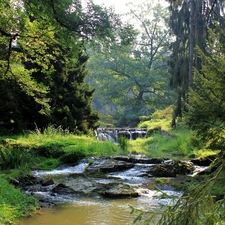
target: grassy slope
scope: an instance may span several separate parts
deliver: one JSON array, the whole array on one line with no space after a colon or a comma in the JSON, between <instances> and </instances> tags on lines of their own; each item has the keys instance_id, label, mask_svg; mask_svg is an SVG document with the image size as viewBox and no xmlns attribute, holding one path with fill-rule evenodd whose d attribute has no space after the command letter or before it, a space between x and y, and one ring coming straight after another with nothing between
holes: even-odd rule
<instances>
[{"instance_id":1,"label":"grassy slope","mask_svg":"<svg viewBox=\"0 0 225 225\"><path fill-rule=\"evenodd\" d=\"M194 133L187 128L184 122L181 121L177 122L176 128L172 128L171 125L172 112L173 108L169 106L167 109L159 111L155 113L147 120L142 121L139 125L140 128L148 128L148 134L146 139L138 139L134 141L129 141L129 151L132 152L144 153L152 157L182 158L195 157L203 157L217 153L205 149L205 145L194 135Z\"/></svg>"},{"instance_id":2,"label":"grassy slope","mask_svg":"<svg viewBox=\"0 0 225 225\"><path fill-rule=\"evenodd\" d=\"M37 207L37 203L35 199L31 197L26 196L18 189L16 189L11 185L4 179L0 177L0 224L11 224L17 219L23 216L29 215L29 212L33 210Z\"/></svg>"}]
</instances>

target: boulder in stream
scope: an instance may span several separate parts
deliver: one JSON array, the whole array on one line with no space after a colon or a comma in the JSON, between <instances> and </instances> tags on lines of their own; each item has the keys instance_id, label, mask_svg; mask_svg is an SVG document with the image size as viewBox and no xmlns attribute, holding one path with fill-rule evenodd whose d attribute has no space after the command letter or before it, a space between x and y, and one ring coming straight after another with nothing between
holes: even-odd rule
<instances>
[{"instance_id":1,"label":"boulder in stream","mask_svg":"<svg viewBox=\"0 0 225 225\"><path fill-rule=\"evenodd\" d=\"M75 193L75 191L71 188L65 185L65 184L60 183L56 185L52 190L53 193L62 194L62 195L71 194Z\"/></svg>"},{"instance_id":2,"label":"boulder in stream","mask_svg":"<svg viewBox=\"0 0 225 225\"><path fill-rule=\"evenodd\" d=\"M52 178L48 178L43 180L42 181L42 186L49 186L55 184L54 180Z\"/></svg>"},{"instance_id":3,"label":"boulder in stream","mask_svg":"<svg viewBox=\"0 0 225 225\"><path fill-rule=\"evenodd\" d=\"M175 160L176 161L170 160L162 164L155 165L151 167L150 168L148 172L151 176L158 177L174 177L179 174L180 175L186 175L191 173L195 169L193 164L190 162Z\"/></svg>"},{"instance_id":4,"label":"boulder in stream","mask_svg":"<svg viewBox=\"0 0 225 225\"><path fill-rule=\"evenodd\" d=\"M110 198L129 198L138 197L139 195L137 191L132 187L126 184L118 183L110 183L102 187L105 189L99 193L103 195L104 196Z\"/></svg>"},{"instance_id":5,"label":"boulder in stream","mask_svg":"<svg viewBox=\"0 0 225 225\"><path fill-rule=\"evenodd\" d=\"M133 163L129 163L124 161L116 160L110 157L100 157L102 158L95 159L93 163L87 167L85 172L89 174L104 173L108 173L113 172L126 170L134 167L134 165Z\"/></svg>"},{"instance_id":6,"label":"boulder in stream","mask_svg":"<svg viewBox=\"0 0 225 225\"><path fill-rule=\"evenodd\" d=\"M116 160L118 160L127 162L132 163L149 164L158 164L162 163L164 163L162 162L166 160L163 158L147 158L146 156L142 155L132 155L130 156L118 156L113 158Z\"/></svg>"}]
</instances>

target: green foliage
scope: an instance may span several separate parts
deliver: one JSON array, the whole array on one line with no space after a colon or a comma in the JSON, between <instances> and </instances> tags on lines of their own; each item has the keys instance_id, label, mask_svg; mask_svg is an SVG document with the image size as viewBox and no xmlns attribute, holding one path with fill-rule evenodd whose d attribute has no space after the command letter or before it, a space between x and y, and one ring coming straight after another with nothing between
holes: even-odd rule
<instances>
[{"instance_id":1,"label":"green foliage","mask_svg":"<svg viewBox=\"0 0 225 225\"><path fill-rule=\"evenodd\" d=\"M173 114L174 106L172 105L162 110L157 110L150 116L149 120L145 120L140 122L138 126L138 127L143 128L148 128L151 134L151 131L158 130L170 131L172 129L171 124L172 112Z\"/></svg>"},{"instance_id":2,"label":"green foliage","mask_svg":"<svg viewBox=\"0 0 225 225\"><path fill-rule=\"evenodd\" d=\"M31 197L25 196L25 194L20 191L21 190L16 189L5 180L0 177L0 224L14 224L12 223L16 221L15 220L20 218L20 217L28 215L30 211L34 210L37 206L37 203L35 199Z\"/></svg>"},{"instance_id":3,"label":"green foliage","mask_svg":"<svg viewBox=\"0 0 225 225\"><path fill-rule=\"evenodd\" d=\"M152 157L182 157L186 158L194 154L196 157L201 154L201 150L206 147L202 141L197 137L196 137L194 133L190 131L184 122L178 122L176 128L172 128L171 123L171 119L173 111L173 106L170 106L164 110L157 110L151 115L149 120L145 120L139 123L138 127L143 128L147 128L147 138L143 139L138 139L134 141L129 142L129 152L138 152L146 154ZM210 155L211 151L207 150Z\"/></svg>"},{"instance_id":4,"label":"green foliage","mask_svg":"<svg viewBox=\"0 0 225 225\"><path fill-rule=\"evenodd\" d=\"M168 68L166 61L166 57L168 49L167 47L170 39L165 23L167 14L167 9L158 4L153 4L146 3L138 5L131 5L129 16L129 20L136 24L139 28L135 37L136 40L128 44L120 44L113 42L109 45L96 43L91 46L89 50L90 54L90 58L88 64L89 72L86 80L96 89L95 95L95 108L101 111L108 111L109 114L113 114L117 120L117 126L136 126L139 122L139 117L145 115L149 115L156 106L161 107L165 105L171 104L172 98L172 93L168 88L169 77ZM121 33L117 31L119 41Z\"/></svg>"},{"instance_id":5,"label":"green foliage","mask_svg":"<svg viewBox=\"0 0 225 225\"><path fill-rule=\"evenodd\" d=\"M224 203L225 199L217 200L214 197L211 192L213 187L216 183L220 173L223 173L224 167L221 163L220 167L205 180L196 187L190 189L186 191L182 197L177 201L175 205L169 207L165 210L167 213L163 215L163 216L160 220L159 224L166 225L172 224L175 225L181 224L194 225L205 225L220 224L224 223L225 218L224 215Z\"/></svg>"},{"instance_id":6,"label":"green foliage","mask_svg":"<svg viewBox=\"0 0 225 225\"><path fill-rule=\"evenodd\" d=\"M44 1L26 0L19 2L6 0L2 0L0 8L0 44L0 105L5 107L0 107L0 132L5 134L6 132L11 133L21 132L21 130L34 129L36 123L41 127L45 126L49 123L53 123L67 128L71 131L88 133L88 129L94 129L97 125L98 115L92 111L91 103L93 91L83 82L86 75L86 62L88 58L85 52L85 46L88 40L98 37L101 39L115 39L111 27L121 28L121 22L118 16L107 10L90 2L83 9L83 5L78 1L65 0L59 1ZM124 33L130 28L124 27ZM124 42L129 41L125 37ZM70 10L73 3L73 10Z\"/></svg>"},{"instance_id":7,"label":"green foliage","mask_svg":"<svg viewBox=\"0 0 225 225\"><path fill-rule=\"evenodd\" d=\"M188 125L206 142L208 142L209 147L216 149L225 149L224 142L225 144L225 132L224 128L225 124L225 101L224 103L225 95L225 91L224 87L225 83L224 75L225 63L224 56L225 58L225 36L223 31L221 28L217 27L214 31L210 30L210 36L211 42L208 42L208 51L205 53L198 48L198 55L202 63L202 67L201 71L195 70L194 84L195 84L194 88L190 91L189 100L190 103L188 107L187 120Z\"/></svg>"},{"instance_id":8,"label":"green foliage","mask_svg":"<svg viewBox=\"0 0 225 225\"><path fill-rule=\"evenodd\" d=\"M44 159L46 158L41 158L43 159L39 161L41 162L38 165L38 169L43 170L50 170L54 169L62 164L62 161L60 159L54 158L50 158Z\"/></svg>"},{"instance_id":9,"label":"green foliage","mask_svg":"<svg viewBox=\"0 0 225 225\"><path fill-rule=\"evenodd\" d=\"M123 136L119 136L118 141L119 146L122 150L125 154L126 153L128 149L129 145L128 142L128 138Z\"/></svg>"},{"instance_id":10,"label":"green foliage","mask_svg":"<svg viewBox=\"0 0 225 225\"><path fill-rule=\"evenodd\" d=\"M11 147L13 146L5 147L1 145L0 146L0 169L4 170L7 169L14 169L22 167L24 168L28 167L29 163L31 160L31 156L28 152L28 151L23 148L17 147L18 146Z\"/></svg>"},{"instance_id":11,"label":"green foliage","mask_svg":"<svg viewBox=\"0 0 225 225\"><path fill-rule=\"evenodd\" d=\"M2 140L2 142L7 143L1 148L5 151L2 151L2 157L7 157L10 159L0 161L2 164L2 168L10 169L13 168L21 168L22 166L27 168L34 167L34 168L47 169L56 167L62 163L76 162L86 157L93 156L109 156L117 154L120 150L118 146L113 143L109 141L98 141L95 137L83 136L78 136L68 132L68 130L64 130L60 127L56 127L51 125L43 130L37 128L35 132L30 132L29 134L21 136L15 136L14 138ZM5 155L5 152L9 154Z\"/></svg>"}]
</instances>

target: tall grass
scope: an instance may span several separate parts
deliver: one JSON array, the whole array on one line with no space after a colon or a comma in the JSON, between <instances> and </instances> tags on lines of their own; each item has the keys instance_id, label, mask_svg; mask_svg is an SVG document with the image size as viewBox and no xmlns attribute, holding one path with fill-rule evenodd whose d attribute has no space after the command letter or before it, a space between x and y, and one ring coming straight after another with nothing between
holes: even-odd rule
<instances>
[{"instance_id":1,"label":"tall grass","mask_svg":"<svg viewBox=\"0 0 225 225\"><path fill-rule=\"evenodd\" d=\"M1 145L0 146L0 169L4 170L7 169L14 169L27 166L31 159L31 157L27 150L24 149L16 146L12 147L12 146L5 147Z\"/></svg>"}]
</instances>

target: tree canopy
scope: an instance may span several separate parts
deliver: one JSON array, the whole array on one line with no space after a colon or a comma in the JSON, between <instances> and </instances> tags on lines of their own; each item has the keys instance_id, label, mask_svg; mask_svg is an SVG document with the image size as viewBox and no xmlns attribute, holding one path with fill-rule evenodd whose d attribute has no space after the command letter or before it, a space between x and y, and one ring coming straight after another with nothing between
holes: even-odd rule
<instances>
[{"instance_id":1,"label":"tree canopy","mask_svg":"<svg viewBox=\"0 0 225 225\"><path fill-rule=\"evenodd\" d=\"M183 1L177 0L179 1L170 1L170 9L171 13L170 22L170 26L175 36L175 40L171 45L171 49L172 53L169 60L169 64L171 69L171 79L170 84L172 88L177 88L178 92L177 107L175 113L175 117L182 117L182 113L185 109L185 104L182 102L188 102L188 94L189 90L192 86L193 80L193 68L201 69L201 59L197 57L196 46L197 46L204 52L206 48L206 42L208 38L208 34L207 27L213 28L215 25L215 21L219 22L220 26L224 27L224 19L222 15L224 15L224 0L213 1L193 0Z\"/></svg>"},{"instance_id":2,"label":"tree canopy","mask_svg":"<svg viewBox=\"0 0 225 225\"><path fill-rule=\"evenodd\" d=\"M0 64L1 95L0 99L1 105L4 105L2 115L0 121L0 125L2 129L20 130L33 128L35 123L39 126L45 126L49 123L68 126L71 131L77 130L84 131L90 128L95 128L98 116L92 112L91 103L93 90L83 82L86 75L85 65L88 58L85 52L86 41L95 37L113 39L113 34L112 29L116 27L120 27L121 22L117 16L112 13L89 1L84 4L80 1L68 0L41 0L37 1L29 0L3 0L0 7L1 16L0 17L0 49L1 53Z\"/></svg>"},{"instance_id":3,"label":"tree canopy","mask_svg":"<svg viewBox=\"0 0 225 225\"><path fill-rule=\"evenodd\" d=\"M92 45L90 49L90 59L88 65L90 72L88 76L89 81L97 90L95 97L101 96L103 101L107 103L115 103L117 107L117 112L120 114L119 119L119 124L125 126L137 124L141 115L148 115L152 113L157 106L159 108L171 103L168 81L169 77L168 68L166 60L169 53L168 48L170 40L170 34L166 24L168 17L168 11L159 4L151 5L149 2L141 5L130 5L129 21L136 25L136 32L134 41L130 38L128 42L121 42L119 45L116 41L110 45ZM117 33L119 41L122 33ZM132 35L127 37L134 37Z\"/></svg>"}]
</instances>

